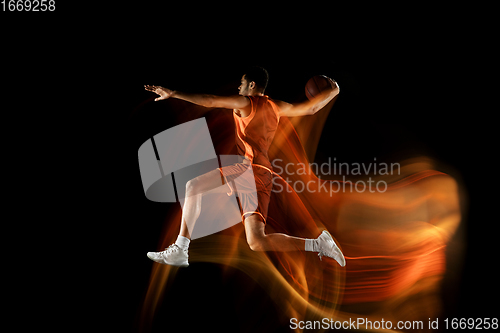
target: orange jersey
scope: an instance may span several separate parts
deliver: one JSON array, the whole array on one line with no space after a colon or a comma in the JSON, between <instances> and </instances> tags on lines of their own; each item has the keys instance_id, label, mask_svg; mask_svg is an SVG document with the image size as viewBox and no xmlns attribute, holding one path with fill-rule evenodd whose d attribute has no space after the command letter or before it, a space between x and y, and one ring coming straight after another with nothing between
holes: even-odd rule
<instances>
[{"instance_id":1,"label":"orange jersey","mask_svg":"<svg viewBox=\"0 0 500 333\"><path fill-rule=\"evenodd\" d=\"M267 96L248 96L251 103L251 113L246 117L240 117L234 111L233 114L236 126L236 142L238 153L246 158L253 164L258 164L266 167L270 169L271 167L268 156L268 150L274 137L279 121L279 107Z\"/></svg>"}]
</instances>

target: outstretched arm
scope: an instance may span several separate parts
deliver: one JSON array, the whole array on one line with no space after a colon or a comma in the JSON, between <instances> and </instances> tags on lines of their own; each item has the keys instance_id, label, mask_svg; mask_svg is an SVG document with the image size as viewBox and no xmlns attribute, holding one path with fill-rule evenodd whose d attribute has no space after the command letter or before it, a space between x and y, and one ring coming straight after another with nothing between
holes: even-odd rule
<instances>
[{"instance_id":1,"label":"outstretched arm","mask_svg":"<svg viewBox=\"0 0 500 333\"><path fill-rule=\"evenodd\" d=\"M193 94L171 90L163 87L157 86L145 85L145 90L153 92L160 96L154 100L158 101L170 98L175 98L187 101L199 105L211 108L222 108L243 110L251 106L248 98L239 95L235 96L219 96L207 94Z\"/></svg>"},{"instance_id":2,"label":"outstretched arm","mask_svg":"<svg viewBox=\"0 0 500 333\"><path fill-rule=\"evenodd\" d=\"M328 90L324 91L320 94L311 100L309 100L299 103L292 104L280 101L276 101L280 109L280 116L286 116L291 117L296 116L313 115L327 105L333 98L339 94L339 87L337 83L331 79L330 79L333 88Z\"/></svg>"}]
</instances>

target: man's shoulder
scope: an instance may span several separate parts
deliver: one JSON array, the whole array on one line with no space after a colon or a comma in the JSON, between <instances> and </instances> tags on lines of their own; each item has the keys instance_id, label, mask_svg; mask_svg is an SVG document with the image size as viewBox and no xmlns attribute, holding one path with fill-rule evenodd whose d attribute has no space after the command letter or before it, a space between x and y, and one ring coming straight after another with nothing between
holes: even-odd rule
<instances>
[{"instance_id":1,"label":"man's shoulder","mask_svg":"<svg viewBox=\"0 0 500 333\"><path fill-rule=\"evenodd\" d=\"M258 107L259 109L258 105L263 105L259 103L263 101L263 104L267 104L267 105L272 107L270 108L265 108L271 110L271 109L278 115L278 119L279 117L280 110L284 108L286 108L291 105L290 104L280 100L278 100L271 98L267 95L262 95L264 96L246 96L251 100L253 105Z\"/></svg>"}]
</instances>

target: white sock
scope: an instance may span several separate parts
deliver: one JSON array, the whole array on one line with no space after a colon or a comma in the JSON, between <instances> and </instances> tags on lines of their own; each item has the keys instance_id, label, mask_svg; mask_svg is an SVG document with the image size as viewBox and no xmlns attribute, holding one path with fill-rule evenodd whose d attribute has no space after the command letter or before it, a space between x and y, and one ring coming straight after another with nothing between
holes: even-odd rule
<instances>
[{"instance_id":1,"label":"white sock","mask_svg":"<svg viewBox=\"0 0 500 333\"><path fill-rule=\"evenodd\" d=\"M305 251L314 252L319 252L319 248L318 244L317 239L305 239Z\"/></svg>"},{"instance_id":2,"label":"white sock","mask_svg":"<svg viewBox=\"0 0 500 333\"><path fill-rule=\"evenodd\" d=\"M180 235L179 234L175 243L178 247L184 250L187 250L189 247L190 239Z\"/></svg>"}]
</instances>

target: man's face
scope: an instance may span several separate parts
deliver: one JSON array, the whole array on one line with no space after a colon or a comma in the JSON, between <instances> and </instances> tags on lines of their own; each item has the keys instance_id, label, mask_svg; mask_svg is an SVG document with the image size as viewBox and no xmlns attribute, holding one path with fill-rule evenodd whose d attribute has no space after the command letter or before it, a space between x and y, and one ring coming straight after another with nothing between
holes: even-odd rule
<instances>
[{"instance_id":1,"label":"man's face","mask_svg":"<svg viewBox=\"0 0 500 333\"><path fill-rule=\"evenodd\" d=\"M249 84L245 77L245 75L243 75L241 79L241 83L239 87L238 86L239 94L239 95L246 96L248 96L249 92Z\"/></svg>"}]
</instances>

